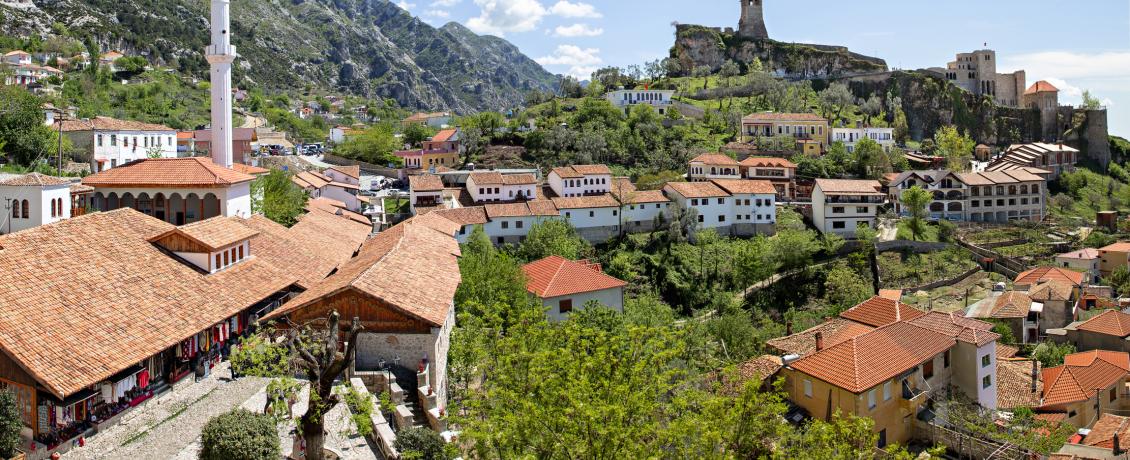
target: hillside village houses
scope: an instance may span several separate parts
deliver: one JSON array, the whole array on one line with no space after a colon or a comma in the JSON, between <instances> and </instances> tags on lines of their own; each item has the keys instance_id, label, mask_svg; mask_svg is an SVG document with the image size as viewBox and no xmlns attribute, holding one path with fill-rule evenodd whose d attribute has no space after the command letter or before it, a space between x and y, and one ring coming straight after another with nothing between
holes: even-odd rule
<instances>
[{"instance_id":1,"label":"hillside village houses","mask_svg":"<svg viewBox=\"0 0 1130 460\"><path fill-rule=\"evenodd\" d=\"M639 90L634 90L619 89L605 94L605 99L618 109L628 114L633 106L643 104L651 106L661 115L666 115L668 111L673 109L673 103L674 90L653 90L649 89Z\"/></svg>"},{"instance_id":2,"label":"hillside village houses","mask_svg":"<svg viewBox=\"0 0 1130 460\"><path fill-rule=\"evenodd\" d=\"M956 173L946 170L904 171L895 175L888 185L889 200L894 204L896 213L906 216L910 213L902 204L900 197L908 189L917 186L931 193L934 197L927 207L930 218L957 221L984 222L1006 222L1014 220L1041 221L1046 214L1047 172L1033 168L1021 168L1016 170L972 173Z\"/></svg>"},{"instance_id":3,"label":"hillside village houses","mask_svg":"<svg viewBox=\"0 0 1130 460\"><path fill-rule=\"evenodd\" d=\"M877 225L878 208L886 201L881 189L881 185L877 180L817 179L812 195L812 220L817 229L823 233L833 233L848 237L854 236L857 228L864 226L873 228Z\"/></svg>"},{"instance_id":4,"label":"hillside village houses","mask_svg":"<svg viewBox=\"0 0 1130 460\"><path fill-rule=\"evenodd\" d=\"M402 120L400 124L404 125L417 124L439 129L448 127L452 123L453 119L452 114L448 112L438 112L428 113L418 112Z\"/></svg>"},{"instance_id":5,"label":"hillside village houses","mask_svg":"<svg viewBox=\"0 0 1130 460\"><path fill-rule=\"evenodd\" d=\"M39 173L13 174L0 173L0 230L0 234L7 234L71 218L73 213L82 213L73 198L79 195L79 189L72 195L72 187L83 187L71 180L44 175Z\"/></svg>"},{"instance_id":6,"label":"hillside village houses","mask_svg":"<svg viewBox=\"0 0 1130 460\"><path fill-rule=\"evenodd\" d=\"M770 182L775 189L778 200L790 200L795 198L796 165L787 159L772 157L747 157L739 162L725 154L711 153L706 153L692 159L688 164L687 180L693 182L709 181L716 179L730 180L739 179L761 180Z\"/></svg>"},{"instance_id":7,"label":"hillside village houses","mask_svg":"<svg viewBox=\"0 0 1130 460\"><path fill-rule=\"evenodd\" d=\"M462 166L461 157L464 152L461 143L461 131L457 128L441 130L429 140L424 142L420 149L396 151L394 155L403 159L405 168L410 169L423 169L433 171L437 168L457 168Z\"/></svg>"},{"instance_id":8,"label":"hillside village houses","mask_svg":"<svg viewBox=\"0 0 1130 460\"><path fill-rule=\"evenodd\" d=\"M1056 265L1064 268L1068 268L1086 273L1086 277L1084 281L1089 284L1099 284L1102 276L1100 268L1100 250L1092 248L1086 248L1079 250L1057 255L1055 258Z\"/></svg>"},{"instance_id":9,"label":"hillside village houses","mask_svg":"<svg viewBox=\"0 0 1130 460\"><path fill-rule=\"evenodd\" d=\"M138 160L152 157L177 158L177 131L166 126L99 116L92 119L67 120L56 123L55 129L59 130L71 140L72 144L88 158L93 172L102 172Z\"/></svg>"},{"instance_id":10,"label":"hillside village houses","mask_svg":"<svg viewBox=\"0 0 1130 460\"><path fill-rule=\"evenodd\" d=\"M321 172L315 170L299 172L291 177L291 182L303 189L313 198L324 198L341 203L345 209L354 213L363 213L371 198L360 195L360 166L333 166Z\"/></svg>"},{"instance_id":11,"label":"hillside village houses","mask_svg":"<svg viewBox=\"0 0 1130 460\"><path fill-rule=\"evenodd\" d=\"M808 113L753 113L742 118L741 136L743 141L750 141L755 139L782 136L791 136L796 139L799 151L806 154L821 154L827 150L831 133L829 121L819 115Z\"/></svg>"},{"instance_id":12,"label":"hillside village houses","mask_svg":"<svg viewBox=\"0 0 1130 460\"><path fill-rule=\"evenodd\" d=\"M34 85L45 79L52 77L59 77L63 75L63 71L53 67L44 65L37 65L33 63L31 54L21 50L15 50L4 54L1 69L6 70L5 85L16 85L26 87Z\"/></svg>"},{"instance_id":13,"label":"hillside village houses","mask_svg":"<svg viewBox=\"0 0 1130 460\"><path fill-rule=\"evenodd\" d=\"M1018 170L1031 170L1036 169L1044 171L1047 178L1053 180L1057 178L1064 172L1074 171L1080 151L1072 147L1061 144L1031 143L1033 144L1012 145L986 167L987 172L997 171L1006 172Z\"/></svg>"},{"instance_id":14,"label":"hillside village houses","mask_svg":"<svg viewBox=\"0 0 1130 460\"><path fill-rule=\"evenodd\" d=\"M591 302L621 312L623 311L625 282L603 273L601 265L585 260L573 261L557 256L551 256L544 259L532 262L523 266L522 270L526 277L528 291L541 302L551 320L565 320L571 312L585 308Z\"/></svg>"},{"instance_id":15,"label":"hillside village houses","mask_svg":"<svg viewBox=\"0 0 1130 460\"><path fill-rule=\"evenodd\" d=\"M1121 241L1098 249L1100 275L1104 277L1109 276L1116 270L1121 267L1130 267L1130 242Z\"/></svg>"},{"instance_id":16,"label":"hillside village houses","mask_svg":"<svg viewBox=\"0 0 1130 460\"><path fill-rule=\"evenodd\" d=\"M869 139L876 142L882 147L884 151L889 153L896 148L894 136L894 128L885 128L863 127L861 128L832 128L831 143L842 142L849 153L854 153L856 144L863 139Z\"/></svg>"}]
</instances>

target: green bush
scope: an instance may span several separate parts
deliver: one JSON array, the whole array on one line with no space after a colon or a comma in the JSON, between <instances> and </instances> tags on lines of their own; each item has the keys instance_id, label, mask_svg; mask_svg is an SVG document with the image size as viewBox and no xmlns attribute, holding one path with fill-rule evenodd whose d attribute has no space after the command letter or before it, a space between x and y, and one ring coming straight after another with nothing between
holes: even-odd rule
<instances>
[{"instance_id":1,"label":"green bush","mask_svg":"<svg viewBox=\"0 0 1130 460\"><path fill-rule=\"evenodd\" d=\"M4 458L12 458L15 454L15 450L20 442L20 432L23 427L23 423L21 413L18 407L15 394L8 390L0 390L0 455Z\"/></svg>"},{"instance_id":2,"label":"green bush","mask_svg":"<svg viewBox=\"0 0 1130 460\"><path fill-rule=\"evenodd\" d=\"M200 460L278 460L281 455L278 433L274 419L267 415L254 413L241 408L212 418L203 428L201 438L202 448L199 455Z\"/></svg>"},{"instance_id":3,"label":"green bush","mask_svg":"<svg viewBox=\"0 0 1130 460\"><path fill-rule=\"evenodd\" d=\"M426 428L413 427L404 429L397 433L395 447L401 454L401 459L424 460L445 460L449 458L443 438L436 432Z\"/></svg>"}]
</instances>

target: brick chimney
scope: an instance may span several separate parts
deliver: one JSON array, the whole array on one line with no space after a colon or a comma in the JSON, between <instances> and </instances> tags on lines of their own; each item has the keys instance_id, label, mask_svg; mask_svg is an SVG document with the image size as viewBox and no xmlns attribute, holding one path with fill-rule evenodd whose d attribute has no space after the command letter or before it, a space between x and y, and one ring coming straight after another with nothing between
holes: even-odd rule
<instances>
[{"instance_id":1,"label":"brick chimney","mask_svg":"<svg viewBox=\"0 0 1130 460\"><path fill-rule=\"evenodd\" d=\"M1038 361L1032 359L1031 382L1031 392L1034 393L1037 391L1037 381L1039 377L1038 365Z\"/></svg>"},{"instance_id":2,"label":"brick chimney","mask_svg":"<svg viewBox=\"0 0 1130 460\"><path fill-rule=\"evenodd\" d=\"M817 332L814 334L815 344L815 350L818 352L822 350L823 348L823 336L822 332Z\"/></svg>"}]
</instances>

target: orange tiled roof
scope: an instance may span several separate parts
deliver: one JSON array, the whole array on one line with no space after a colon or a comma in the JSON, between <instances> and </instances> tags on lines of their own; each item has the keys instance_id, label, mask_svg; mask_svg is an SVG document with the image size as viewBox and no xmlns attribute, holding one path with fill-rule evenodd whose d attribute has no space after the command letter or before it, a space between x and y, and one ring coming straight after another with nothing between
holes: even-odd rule
<instances>
[{"instance_id":1,"label":"orange tiled roof","mask_svg":"<svg viewBox=\"0 0 1130 460\"><path fill-rule=\"evenodd\" d=\"M337 171L349 177L356 179L360 179L360 166L355 165L349 166L336 165L328 168Z\"/></svg>"},{"instance_id":2,"label":"orange tiled roof","mask_svg":"<svg viewBox=\"0 0 1130 460\"><path fill-rule=\"evenodd\" d=\"M98 187L151 187L155 188L172 187L225 188L235 184L252 181L255 177L217 165L207 158L195 157L191 158L176 158L144 159L135 161L82 178L82 184Z\"/></svg>"},{"instance_id":3,"label":"orange tiled roof","mask_svg":"<svg viewBox=\"0 0 1130 460\"><path fill-rule=\"evenodd\" d=\"M251 165L247 165L239 163L233 163L232 169L236 171L241 173L250 175L255 176L263 174L267 174L271 171L268 169L257 167Z\"/></svg>"},{"instance_id":4,"label":"orange tiled roof","mask_svg":"<svg viewBox=\"0 0 1130 460\"><path fill-rule=\"evenodd\" d=\"M551 200L534 200L526 203L532 215L537 216L560 216L560 213L558 209Z\"/></svg>"},{"instance_id":5,"label":"orange tiled roof","mask_svg":"<svg viewBox=\"0 0 1130 460\"><path fill-rule=\"evenodd\" d=\"M203 245L213 251L217 251L221 249L251 238L259 234L259 232L237 221L223 217L215 217L205 220L178 227L156 236L149 240L155 242L172 234L179 234Z\"/></svg>"},{"instance_id":6,"label":"orange tiled roof","mask_svg":"<svg viewBox=\"0 0 1130 460\"><path fill-rule=\"evenodd\" d=\"M553 168L552 172L563 178L580 178L586 175L611 175L611 170L605 165L573 165L563 167Z\"/></svg>"},{"instance_id":7,"label":"orange tiled roof","mask_svg":"<svg viewBox=\"0 0 1130 460\"><path fill-rule=\"evenodd\" d=\"M327 178L309 171L304 171L297 174L291 179L295 180L301 186L305 187L307 186L316 189L320 189L331 183Z\"/></svg>"},{"instance_id":8,"label":"orange tiled roof","mask_svg":"<svg viewBox=\"0 0 1130 460\"><path fill-rule=\"evenodd\" d=\"M521 267L527 278L527 290L541 298L550 298L625 287L627 283L603 273L598 267L593 267L583 263L568 260L558 256L552 256L530 263Z\"/></svg>"},{"instance_id":9,"label":"orange tiled roof","mask_svg":"<svg viewBox=\"0 0 1130 460\"><path fill-rule=\"evenodd\" d=\"M846 340L797 360L790 366L799 371L839 387L858 394L913 368L952 347L956 343L953 338L907 322L896 322Z\"/></svg>"},{"instance_id":10,"label":"orange tiled roof","mask_svg":"<svg viewBox=\"0 0 1130 460\"><path fill-rule=\"evenodd\" d=\"M460 225L473 225L484 224L488 222L487 214L485 210L482 206L475 206L471 207L463 207L459 208L438 210L436 214Z\"/></svg>"},{"instance_id":11,"label":"orange tiled roof","mask_svg":"<svg viewBox=\"0 0 1130 460\"><path fill-rule=\"evenodd\" d=\"M901 289L880 289L879 296L888 299L898 302L901 301L902 295L903 294Z\"/></svg>"},{"instance_id":12,"label":"orange tiled roof","mask_svg":"<svg viewBox=\"0 0 1130 460\"><path fill-rule=\"evenodd\" d=\"M619 207L619 203L613 198L611 194L604 194L602 195L575 197L555 197L551 199L554 206L559 209L574 209Z\"/></svg>"},{"instance_id":13,"label":"orange tiled roof","mask_svg":"<svg viewBox=\"0 0 1130 460\"><path fill-rule=\"evenodd\" d=\"M257 259L265 261L282 272L291 274L297 278L297 285L307 289L323 279L339 266L349 260L371 231L371 226L360 225L326 213L320 216L303 216L298 224L289 229L261 215L254 215L247 219L234 218L259 232L251 241L252 253Z\"/></svg>"},{"instance_id":14,"label":"orange tiled roof","mask_svg":"<svg viewBox=\"0 0 1130 460\"><path fill-rule=\"evenodd\" d=\"M857 195L881 195L880 189L881 185L878 181L872 180L821 179L815 179L816 186L827 195L840 195L844 194Z\"/></svg>"},{"instance_id":15,"label":"orange tiled roof","mask_svg":"<svg viewBox=\"0 0 1130 460\"><path fill-rule=\"evenodd\" d=\"M1040 365L1038 361L1028 360L1002 359L998 358L996 374L997 396L997 403L998 409L1007 410L1023 407L1039 407L1043 388L1043 383L1040 378ZM1035 366L1035 375L1033 375L1033 366ZM1035 382L1035 391L1033 391L1033 382Z\"/></svg>"},{"instance_id":16,"label":"orange tiled roof","mask_svg":"<svg viewBox=\"0 0 1130 460\"><path fill-rule=\"evenodd\" d=\"M109 117L105 117L99 116L92 119L82 120L68 120L55 123L53 130L58 130L61 122L63 132L89 131L151 131L176 132L171 128L163 125L147 123L129 120L121 120Z\"/></svg>"},{"instance_id":17,"label":"orange tiled roof","mask_svg":"<svg viewBox=\"0 0 1130 460\"><path fill-rule=\"evenodd\" d=\"M1117 310L1109 310L1093 317L1077 326L1077 330L1080 330L1119 337L1125 337L1130 336L1130 315Z\"/></svg>"},{"instance_id":18,"label":"orange tiled roof","mask_svg":"<svg viewBox=\"0 0 1130 460\"><path fill-rule=\"evenodd\" d=\"M459 246L453 236L460 226L436 214L412 218L381 233L364 243L356 257L343 264L335 273L294 298L281 308L268 315L263 319L277 318L348 289L379 300L395 310L438 327L445 323L451 310L455 291L461 279L457 259L460 254Z\"/></svg>"},{"instance_id":19,"label":"orange tiled roof","mask_svg":"<svg viewBox=\"0 0 1130 460\"><path fill-rule=\"evenodd\" d=\"M991 317L1000 319L1011 318L1022 318L1027 317L1031 309L1032 300L1027 294L1016 291L1010 291L1004 293L999 297L996 300L990 314Z\"/></svg>"},{"instance_id":20,"label":"orange tiled roof","mask_svg":"<svg viewBox=\"0 0 1130 460\"><path fill-rule=\"evenodd\" d=\"M446 142L452 138L458 131L455 129L447 129L443 130L440 130L436 135L432 137L431 142Z\"/></svg>"},{"instance_id":21,"label":"orange tiled roof","mask_svg":"<svg viewBox=\"0 0 1130 460\"><path fill-rule=\"evenodd\" d=\"M1040 80L1032 85L1026 90L1024 94L1027 95L1033 94L1041 92L1058 92L1059 90L1055 86L1048 82L1044 80Z\"/></svg>"},{"instance_id":22,"label":"orange tiled roof","mask_svg":"<svg viewBox=\"0 0 1130 460\"><path fill-rule=\"evenodd\" d=\"M823 345L826 348L853 337L869 332L875 328L861 323L837 317L798 333L783 337L771 339L765 343L783 354L807 355L816 349L816 333L821 333Z\"/></svg>"},{"instance_id":23,"label":"orange tiled roof","mask_svg":"<svg viewBox=\"0 0 1130 460\"><path fill-rule=\"evenodd\" d=\"M1082 285L1084 273L1057 267L1039 267L1037 268L1020 273L1014 281L1016 284L1032 286L1044 281L1056 280L1067 281L1074 285Z\"/></svg>"},{"instance_id":24,"label":"orange tiled roof","mask_svg":"<svg viewBox=\"0 0 1130 460\"><path fill-rule=\"evenodd\" d=\"M0 180L0 186L54 186L71 184L73 181L63 178L45 175L37 172L20 175L4 180Z\"/></svg>"},{"instance_id":25,"label":"orange tiled roof","mask_svg":"<svg viewBox=\"0 0 1130 460\"><path fill-rule=\"evenodd\" d=\"M1032 300L1044 302L1045 301L1066 301L1071 299L1074 294L1074 286L1070 283L1065 281L1053 279L1042 283L1029 289L1028 295Z\"/></svg>"},{"instance_id":26,"label":"orange tiled roof","mask_svg":"<svg viewBox=\"0 0 1130 460\"><path fill-rule=\"evenodd\" d=\"M740 166L755 167L767 167L790 168L797 168L796 164L784 158L766 157L748 157L740 162Z\"/></svg>"},{"instance_id":27,"label":"orange tiled roof","mask_svg":"<svg viewBox=\"0 0 1130 460\"><path fill-rule=\"evenodd\" d=\"M481 185L501 185L505 182L501 173L494 171L482 171L480 172L473 172L469 175L469 179L473 181L476 186Z\"/></svg>"},{"instance_id":28,"label":"orange tiled roof","mask_svg":"<svg viewBox=\"0 0 1130 460\"><path fill-rule=\"evenodd\" d=\"M533 174L509 174L502 177L504 185L530 185L537 184L537 177Z\"/></svg>"},{"instance_id":29,"label":"orange tiled roof","mask_svg":"<svg viewBox=\"0 0 1130 460\"><path fill-rule=\"evenodd\" d=\"M840 317L875 327L879 327L899 321L910 321L926 314L911 306L882 297L875 296L841 313Z\"/></svg>"},{"instance_id":30,"label":"orange tiled roof","mask_svg":"<svg viewBox=\"0 0 1130 460\"><path fill-rule=\"evenodd\" d=\"M711 182L731 194L752 194L775 195L776 191L771 182L763 180L733 179L716 179Z\"/></svg>"},{"instance_id":31,"label":"orange tiled roof","mask_svg":"<svg viewBox=\"0 0 1130 460\"><path fill-rule=\"evenodd\" d=\"M952 337L961 342L969 343L979 347L999 339L1000 335L991 331L993 324L966 317L958 313L947 313L932 311L910 321L913 324Z\"/></svg>"},{"instance_id":32,"label":"orange tiled roof","mask_svg":"<svg viewBox=\"0 0 1130 460\"><path fill-rule=\"evenodd\" d=\"M689 161L692 163L701 163L707 165L738 166L739 162L727 155L716 153L704 153Z\"/></svg>"},{"instance_id":33,"label":"orange tiled roof","mask_svg":"<svg viewBox=\"0 0 1130 460\"><path fill-rule=\"evenodd\" d=\"M1082 444L1101 448L1110 449L1114 449L1114 435L1117 434L1120 441L1120 448L1126 448L1125 442L1130 436L1130 418L1107 413L1103 413L1099 418L1091 427L1088 435L1083 439Z\"/></svg>"},{"instance_id":34,"label":"orange tiled roof","mask_svg":"<svg viewBox=\"0 0 1130 460\"><path fill-rule=\"evenodd\" d=\"M658 190L636 191L627 191L621 195L617 195L618 191L614 190L613 193L617 200L625 204L635 204L666 203L671 201L665 196L662 191Z\"/></svg>"},{"instance_id":35,"label":"orange tiled roof","mask_svg":"<svg viewBox=\"0 0 1130 460\"><path fill-rule=\"evenodd\" d=\"M437 176L429 174L413 175L409 177L410 189L414 191L442 191L444 187L441 179Z\"/></svg>"},{"instance_id":36,"label":"orange tiled roof","mask_svg":"<svg viewBox=\"0 0 1130 460\"><path fill-rule=\"evenodd\" d=\"M503 217L522 217L531 215L528 206L524 203L511 203L507 204L488 204L484 206L487 216L491 219Z\"/></svg>"},{"instance_id":37,"label":"orange tiled roof","mask_svg":"<svg viewBox=\"0 0 1130 460\"><path fill-rule=\"evenodd\" d=\"M1097 392L1113 385L1130 373L1130 357L1125 353L1120 352L1113 355L1093 353L1089 356L1077 357L1073 355L1066 356L1064 365L1042 370L1043 390L1043 407L1052 406L1091 399Z\"/></svg>"},{"instance_id":38,"label":"orange tiled roof","mask_svg":"<svg viewBox=\"0 0 1130 460\"><path fill-rule=\"evenodd\" d=\"M742 122L766 122L789 121L828 121L819 115L810 113L755 113L743 117Z\"/></svg>"},{"instance_id":39,"label":"orange tiled roof","mask_svg":"<svg viewBox=\"0 0 1130 460\"><path fill-rule=\"evenodd\" d=\"M670 182L665 185L674 192L687 199L696 198L701 198L726 197L730 196L726 191L713 183L709 182Z\"/></svg>"},{"instance_id":40,"label":"orange tiled roof","mask_svg":"<svg viewBox=\"0 0 1130 460\"><path fill-rule=\"evenodd\" d=\"M1130 252L1130 242L1124 241L1120 241L1104 247L1099 249L1099 251L1118 252Z\"/></svg>"},{"instance_id":41,"label":"orange tiled roof","mask_svg":"<svg viewBox=\"0 0 1130 460\"><path fill-rule=\"evenodd\" d=\"M50 393L60 398L74 394L160 352L293 284L296 277L276 270L254 257L210 276L166 253L147 239L170 230L174 226L127 208L109 212L94 213L0 237L0 305L0 347ZM100 286L96 289L73 289L77 286Z\"/></svg>"},{"instance_id":42,"label":"orange tiled roof","mask_svg":"<svg viewBox=\"0 0 1130 460\"><path fill-rule=\"evenodd\" d=\"M748 360L740 364L732 371L728 370L714 373L709 376L710 381L717 381L720 386L719 390L722 394L733 395L740 394L745 384L752 381L761 384L775 375L784 367L781 357L770 355L762 355Z\"/></svg>"},{"instance_id":43,"label":"orange tiled roof","mask_svg":"<svg viewBox=\"0 0 1130 460\"><path fill-rule=\"evenodd\" d=\"M346 205L340 201L330 199L323 197L308 199L305 208L309 212L319 211L343 217L360 224L368 226L372 226L372 221L367 217L362 214L356 212L350 211ZM359 196L356 198L363 201L369 197Z\"/></svg>"}]
</instances>

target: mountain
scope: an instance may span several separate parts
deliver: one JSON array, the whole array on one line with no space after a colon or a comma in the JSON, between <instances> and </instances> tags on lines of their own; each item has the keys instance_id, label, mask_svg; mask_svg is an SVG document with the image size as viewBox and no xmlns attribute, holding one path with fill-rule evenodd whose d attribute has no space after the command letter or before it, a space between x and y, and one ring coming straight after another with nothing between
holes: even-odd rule
<instances>
[{"instance_id":1,"label":"mountain","mask_svg":"<svg viewBox=\"0 0 1130 460\"><path fill-rule=\"evenodd\" d=\"M431 110L451 110L459 113L506 109L523 103L526 91L555 89L558 79L502 38L477 35L456 22L435 29L387 0L240 0L231 2L233 42L240 55L235 73L237 87L257 86L277 90L299 90L311 86L337 92L394 99L403 107ZM73 37L92 37L103 50L116 49L147 56L152 62L173 67L205 79L208 67L201 54L208 41L208 0L0 0L0 28L16 35L45 37L65 27Z\"/></svg>"}]
</instances>

